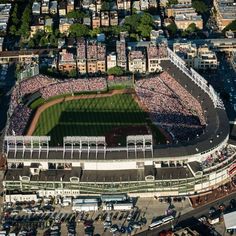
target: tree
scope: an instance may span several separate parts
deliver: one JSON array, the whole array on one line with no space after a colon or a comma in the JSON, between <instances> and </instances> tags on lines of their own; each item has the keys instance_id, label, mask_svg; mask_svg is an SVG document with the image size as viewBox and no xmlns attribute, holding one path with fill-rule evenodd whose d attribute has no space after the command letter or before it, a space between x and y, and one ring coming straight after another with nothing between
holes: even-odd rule
<instances>
[{"instance_id":1,"label":"tree","mask_svg":"<svg viewBox=\"0 0 236 236\"><path fill-rule=\"evenodd\" d=\"M59 38L60 37L60 33L59 29L55 29L53 33L56 38Z\"/></svg>"},{"instance_id":2,"label":"tree","mask_svg":"<svg viewBox=\"0 0 236 236\"><path fill-rule=\"evenodd\" d=\"M96 37L97 35L97 34L101 33L101 28L95 28L89 31L89 35L92 37Z\"/></svg>"},{"instance_id":3,"label":"tree","mask_svg":"<svg viewBox=\"0 0 236 236\"><path fill-rule=\"evenodd\" d=\"M51 46L56 46L54 47L58 46L58 41L54 34L51 34L49 37L49 41Z\"/></svg>"},{"instance_id":4,"label":"tree","mask_svg":"<svg viewBox=\"0 0 236 236\"><path fill-rule=\"evenodd\" d=\"M77 73L76 69L72 69L69 73L69 75L68 73L69 77L77 77Z\"/></svg>"},{"instance_id":5,"label":"tree","mask_svg":"<svg viewBox=\"0 0 236 236\"><path fill-rule=\"evenodd\" d=\"M67 13L66 17L69 18L73 18L81 21L81 20L87 16L88 15L84 12L76 10L75 10L73 11L72 11L68 13Z\"/></svg>"},{"instance_id":6,"label":"tree","mask_svg":"<svg viewBox=\"0 0 236 236\"><path fill-rule=\"evenodd\" d=\"M153 22L153 17L148 13L144 13L141 17L141 22L140 23L144 25L153 25L154 21Z\"/></svg>"},{"instance_id":7,"label":"tree","mask_svg":"<svg viewBox=\"0 0 236 236\"><path fill-rule=\"evenodd\" d=\"M132 39L139 38L138 36L142 36L142 37L146 38L150 36L150 33L154 26L154 22L152 17L149 13L145 13L143 14L134 14L130 16L125 18L125 20L123 28L130 33L130 38L132 34ZM134 35L137 34L136 36Z\"/></svg>"},{"instance_id":8,"label":"tree","mask_svg":"<svg viewBox=\"0 0 236 236\"><path fill-rule=\"evenodd\" d=\"M112 35L114 36L118 36L120 33L121 32L123 31L122 27L118 25L114 25L116 26L111 26L111 29L110 27Z\"/></svg>"},{"instance_id":9,"label":"tree","mask_svg":"<svg viewBox=\"0 0 236 236\"><path fill-rule=\"evenodd\" d=\"M197 1L193 1L192 4L192 6L197 12L202 14L208 11L209 9L207 5L202 1L198 1L198 0Z\"/></svg>"},{"instance_id":10,"label":"tree","mask_svg":"<svg viewBox=\"0 0 236 236\"><path fill-rule=\"evenodd\" d=\"M42 37L39 42L39 45L42 47L48 46L49 42L47 38L46 37Z\"/></svg>"},{"instance_id":11,"label":"tree","mask_svg":"<svg viewBox=\"0 0 236 236\"><path fill-rule=\"evenodd\" d=\"M110 75L120 76L124 74L124 72L123 68L119 67L120 66L116 66L114 67L113 67L107 70L107 74Z\"/></svg>"},{"instance_id":12,"label":"tree","mask_svg":"<svg viewBox=\"0 0 236 236\"><path fill-rule=\"evenodd\" d=\"M17 16L18 8L18 4L16 3L13 10L11 17L12 21L13 24L16 25L19 23L19 20Z\"/></svg>"},{"instance_id":13,"label":"tree","mask_svg":"<svg viewBox=\"0 0 236 236\"><path fill-rule=\"evenodd\" d=\"M15 25L11 25L9 29L9 33L12 35L16 35L17 34L17 30Z\"/></svg>"},{"instance_id":14,"label":"tree","mask_svg":"<svg viewBox=\"0 0 236 236\"><path fill-rule=\"evenodd\" d=\"M197 28L195 23L191 23L186 30L187 31L191 33L195 32L199 29Z\"/></svg>"},{"instance_id":15,"label":"tree","mask_svg":"<svg viewBox=\"0 0 236 236\"><path fill-rule=\"evenodd\" d=\"M32 39L30 39L28 43L29 48L34 48L35 46L34 40Z\"/></svg>"},{"instance_id":16,"label":"tree","mask_svg":"<svg viewBox=\"0 0 236 236\"><path fill-rule=\"evenodd\" d=\"M26 39L27 37L28 39L29 34L30 18L31 10L30 5L27 5L27 6L24 11L22 16L21 21L20 33L22 37Z\"/></svg>"},{"instance_id":17,"label":"tree","mask_svg":"<svg viewBox=\"0 0 236 236\"><path fill-rule=\"evenodd\" d=\"M168 30L171 36L177 35L176 34L178 30L177 26L176 25L173 21L172 23L167 26L167 30Z\"/></svg>"},{"instance_id":18,"label":"tree","mask_svg":"<svg viewBox=\"0 0 236 236\"><path fill-rule=\"evenodd\" d=\"M168 6L170 6L178 4L178 0L168 0L167 5Z\"/></svg>"},{"instance_id":19,"label":"tree","mask_svg":"<svg viewBox=\"0 0 236 236\"><path fill-rule=\"evenodd\" d=\"M107 11L111 10L112 6L112 2L108 0L104 0L102 4L101 9L103 11Z\"/></svg>"},{"instance_id":20,"label":"tree","mask_svg":"<svg viewBox=\"0 0 236 236\"><path fill-rule=\"evenodd\" d=\"M78 23L74 23L76 24L72 24L69 29L69 31L71 35L71 36L80 37L84 37L88 35L89 33L89 28L85 25Z\"/></svg>"},{"instance_id":21,"label":"tree","mask_svg":"<svg viewBox=\"0 0 236 236\"><path fill-rule=\"evenodd\" d=\"M150 33L152 29L152 27L148 25L144 25L140 24L138 28L138 32L140 32L141 36L144 38L150 37Z\"/></svg>"},{"instance_id":22,"label":"tree","mask_svg":"<svg viewBox=\"0 0 236 236\"><path fill-rule=\"evenodd\" d=\"M131 33L136 32L136 30L140 23L140 18L142 17L138 14L134 14L130 16L125 18L124 27L125 27L127 31Z\"/></svg>"}]
</instances>

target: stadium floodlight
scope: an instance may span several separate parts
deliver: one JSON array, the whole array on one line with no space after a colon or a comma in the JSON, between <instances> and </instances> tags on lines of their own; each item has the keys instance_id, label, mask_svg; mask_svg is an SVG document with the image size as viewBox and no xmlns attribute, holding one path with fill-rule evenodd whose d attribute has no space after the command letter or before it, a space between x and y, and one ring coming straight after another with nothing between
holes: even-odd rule
<instances>
[{"instance_id":1,"label":"stadium floodlight","mask_svg":"<svg viewBox=\"0 0 236 236\"><path fill-rule=\"evenodd\" d=\"M46 150L48 155L49 150L49 146L50 136L5 136L6 148L7 148L7 152L8 154L10 150L13 150L15 153L15 157L18 150L19 151L23 152L22 158L24 156L25 151L30 151L32 155L33 151L38 151L39 153L39 155L42 150Z\"/></svg>"},{"instance_id":2,"label":"stadium floodlight","mask_svg":"<svg viewBox=\"0 0 236 236\"><path fill-rule=\"evenodd\" d=\"M67 136L63 138L63 149L64 155L62 156L65 156L65 152L69 152L71 153L71 157L73 157L74 150L75 151L79 151L80 154L80 156L82 152L86 152L89 158L90 151L91 152L95 152L97 157L97 153L100 152L106 152L106 145L107 147L106 141L104 136Z\"/></svg>"},{"instance_id":3,"label":"stadium floodlight","mask_svg":"<svg viewBox=\"0 0 236 236\"><path fill-rule=\"evenodd\" d=\"M139 151L143 152L143 156L145 157L145 151L151 151L153 157L153 139L152 135L131 135L126 137L127 145L127 157L128 159L129 152L135 152L135 156L137 156L137 151Z\"/></svg>"}]
</instances>

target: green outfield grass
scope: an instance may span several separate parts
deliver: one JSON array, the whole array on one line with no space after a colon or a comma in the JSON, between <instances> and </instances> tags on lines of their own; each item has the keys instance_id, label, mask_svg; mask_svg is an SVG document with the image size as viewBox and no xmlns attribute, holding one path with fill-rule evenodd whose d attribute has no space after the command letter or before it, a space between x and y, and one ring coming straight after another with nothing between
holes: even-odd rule
<instances>
[{"instance_id":1,"label":"green outfield grass","mask_svg":"<svg viewBox=\"0 0 236 236\"><path fill-rule=\"evenodd\" d=\"M133 127L132 132L137 132L131 134L139 134L144 127L148 127L150 123L148 120L148 114L144 112L130 94L122 94L118 95L114 95L110 97L104 97L85 99L67 101L54 105L43 112L40 117L33 135L47 135L51 136L51 145L61 145L64 136L106 136L106 138L112 137L113 131L115 137L117 129L121 129L123 134L125 129L129 131L130 127ZM125 137L120 137L119 141L123 146L125 143ZM164 138L161 133L157 134L162 141ZM158 132L156 129L154 133Z\"/></svg>"}]
</instances>

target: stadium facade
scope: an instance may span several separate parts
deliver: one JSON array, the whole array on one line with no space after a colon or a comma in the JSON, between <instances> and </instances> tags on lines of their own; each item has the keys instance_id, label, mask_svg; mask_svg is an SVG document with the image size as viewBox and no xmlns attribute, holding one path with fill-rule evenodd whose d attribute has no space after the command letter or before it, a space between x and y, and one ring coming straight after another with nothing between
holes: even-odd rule
<instances>
[{"instance_id":1,"label":"stadium facade","mask_svg":"<svg viewBox=\"0 0 236 236\"><path fill-rule=\"evenodd\" d=\"M63 147L49 147L50 137L46 136L6 136L4 147L8 167L3 182L5 191L18 191L24 193L36 192L41 196L71 196L76 196L80 194L125 193L135 196L191 195L211 190L226 182L230 181L235 172L236 147L228 143L229 133L229 122L222 102L214 90L205 79L192 69L187 68L181 59L168 48L168 57L161 61L161 68L169 71L182 87L186 88L200 103L204 111L207 124L204 133L194 139L179 143L162 145L155 145L151 135L139 135L127 136L126 147L107 147L105 137L64 137Z\"/></svg>"}]
</instances>

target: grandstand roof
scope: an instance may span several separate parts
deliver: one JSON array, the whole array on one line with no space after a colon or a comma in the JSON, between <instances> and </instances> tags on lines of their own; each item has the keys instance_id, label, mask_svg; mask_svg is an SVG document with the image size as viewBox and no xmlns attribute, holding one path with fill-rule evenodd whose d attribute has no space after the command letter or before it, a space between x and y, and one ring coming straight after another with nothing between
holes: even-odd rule
<instances>
[{"instance_id":1,"label":"grandstand roof","mask_svg":"<svg viewBox=\"0 0 236 236\"><path fill-rule=\"evenodd\" d=\"M73 167L67 170L63 169L52 169L41 171L37 175L32 175L29 167L18 168L12 169L8 169L5 176L5 180L10 181L12 180L17 181L20 179L20 176L25 176L30 177L30 181L64 181L69 182L71 177L79 177L81 182L118 182L123 181L121 182L128 181L126 182L133 181L145 181L146 176L150 175L146 169L150 167L153 171L153 175L156 180L173 179L183 179L193 177L192 173L190 171L187 167L176 167L158 168L156 169L152 166L144 166L144 168L136 169L121 170L117 171L111 170L84 170L82 171L81 167Z\"/></svg>"},{"instance_id":2,"label":"grandstand roof","mask_svg":"<svg viewBox=\"0 0 236 236\"><path fill-rule=\"evenodd\" d=\"M70 181L70 178L73 177L81 177L81 168L79 167L74 167L70 169L66 170L60 169L54 169L42 171L41 170L39 175L31 175L29 167L22 167L24 168L8 169L5 176L5 180L15 180L15 181L19 180L19 177L22 176L28 176L33 181L62 181L60 180L66 181Z\"/></svg>"},{"instance_id":3,"label":"grandstand roof","mask_svg":"<svg viewBox=\"0 0 236 236\"><path fill-rule=\"evenodd\" d=\"M186 167L167 167L165 168L158 168L156 171L156 179L162 180L167 179L183 179L193 177L193 175L190 170Z\"/></svg>"}]
</instances>

